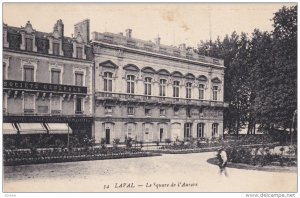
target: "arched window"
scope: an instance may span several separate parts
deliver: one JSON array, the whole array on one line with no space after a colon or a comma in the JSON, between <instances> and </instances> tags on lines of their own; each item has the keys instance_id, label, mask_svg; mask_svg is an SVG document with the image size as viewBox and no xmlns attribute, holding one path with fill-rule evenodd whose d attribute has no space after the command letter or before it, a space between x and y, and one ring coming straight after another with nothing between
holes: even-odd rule
<instances>
[{"instance_id":1,"label":"arched window","mask_svg":"<svg viewBox=\"0 0 300 198\"><path fill-rule=\"evenodd\" d=\"M191 90L192 84L193 83L190 82L186 83L186 98L190 99L191 97Z\"/></svg>"},{"instance_id":2,"label":"arched window","mask_svg":"<svg viewBox=\"0 0 300 198\"><path fill-rule=\"evenodd\" d=\"M213 86L213 100L218 100L218 86Z\"/></svg>"},{"instance_id":3,"label":"arched window","mask_svg":"<svg viewBox=\"0 0 300 198\"><path fill-rule=\"evenodd\" d=\"M160 79L159 94L159 96L164 97L166 96L166 80L164 79Z\"/></svg>"},{"instance_id":4,"label":"arched window","mask_svg":"<svg viewBox=\"0 0 300 198\"><path fill-rule=\"evenodd\" d=\"M132 94L134 94L135 90L135 81L134 83L135 76L133 75L128 75L127 78L127 93Z\"/></svg>"},{"instance_id":5,"label":"arched window","mask_svg":"<svg viewBox=\"0 0 300 198\"><path fill-rule=\"evenodd\" d=\"M204 123L198 123L197 126L197 138L201 138L204 137Z\"/></svg>"},{"instance_id":6,"label":"arched window","mask_svg":"<svg viewBox=\"0 0 300 198\"><path fill-rule=\"evenodd\" d=\"M145 80L144 85L145 83L145 93L144 91L145 95L151 95L151 83L152 79L150 77L146 77Z\"/></svg>"},{"instance_id":7,"label":"arched window","mask_svg":"<svg viewBox=\"0 0 300 198\"><path fill-rule=\"evenodd\" d=\"M185 123L184 126L184 139L187 140L191 137L192 131L192 123Z\"/></svg>"},{"instance_id":8,"label":"arched window","mask_svg":"<svg viewBox=\"0 0 300 198\"><path fill-rule=\"evenodd\" d=\"M213 123L212 126L212 137L217 137L218 135L218 123Z\"/></svg>"},{"instance_id":9,"label":"arched window","mask_svg":"<svg viewBox=\"0 0 300 198\"><path fill-rule=\"evenodd\" d=\"M179 98L179 86L180 82L178 81L174 81L173 84L173 97L178 98Z\"/></svg>"},{"instance_id":10,"label":"arched window","mask_svg":"<svg viewBox=\"0 0 300 198\"><path fill-rule=\"evenodd\" d=\"M204 99L204 92L205 88L204 84L199 84L199 99L202 100Z\"/></svg>"},{"instance_id":11,"label":"arched window","mask_svg":"<svg viewBox=\"0 0 300 198\"><path fill-rule=\"evenodd\" d=\"M109 72L105 72L104 75L104 91L107 92L112 92L112 78L113 80L112 76L113 74Z\"/></svg>"}]
</instances>

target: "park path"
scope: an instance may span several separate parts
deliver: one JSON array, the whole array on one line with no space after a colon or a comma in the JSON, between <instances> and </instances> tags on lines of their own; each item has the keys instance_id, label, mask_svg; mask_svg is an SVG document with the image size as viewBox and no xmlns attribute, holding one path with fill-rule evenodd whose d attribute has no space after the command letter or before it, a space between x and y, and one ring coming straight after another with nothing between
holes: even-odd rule
<instances>
[{"instance_id":1,"label":"park path","mask_svg":"<svg viewBox=\"0 0 300 198\"><path fill-rule=\"evenodd\" d=\"M271 172L228 168L229 177L221 176L219 174L217 166L207 163L206 160L215 156L213 152L207 153L181 154L164 154L163 156L136 158L74 162L31 165L25 165L13 167L4 167L4 192L140 192L144 191L153 192L297 192L297 173Z\"/></svg>"}]
</instances>

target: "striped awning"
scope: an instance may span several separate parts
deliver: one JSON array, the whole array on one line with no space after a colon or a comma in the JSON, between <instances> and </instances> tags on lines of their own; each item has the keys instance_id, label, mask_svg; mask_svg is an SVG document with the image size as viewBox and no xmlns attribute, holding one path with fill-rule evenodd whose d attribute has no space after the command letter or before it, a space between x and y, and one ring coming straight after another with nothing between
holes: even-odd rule
<instances>
[{"instance_id":1,"label":"striped awning","mask_svg":"<svg viewBox=\"0 0 300 198\"><path fill-rule=\"evenodd\" d=\"M41 134L47 133L47 130L46 129L42 123L18 123L17 125L19 129L21 135L22 134L39 134L43 133Z\"/></svg>"},{"instance_id":2,"label":"striped awning","mask_svg":"<svg viewBox=\"0 0 300 198\"><path fill-rule=\"evenodd\" d=\"M3 123L2 127L3 131L3 134L7 135L8 134L17 134L17 130L13 123Z\"/></svg>"},{"instance_id":3,"label":"striped awning","mask_svg":"<svg viewBox=\"0 0 300 198\"><path fill-rule=\"evenodd\" d=\"M67 125L69 124L63 123L47 123L45 124L49 132L49 134L72 134L72 129Z\"/></svg>"}]
</instances>

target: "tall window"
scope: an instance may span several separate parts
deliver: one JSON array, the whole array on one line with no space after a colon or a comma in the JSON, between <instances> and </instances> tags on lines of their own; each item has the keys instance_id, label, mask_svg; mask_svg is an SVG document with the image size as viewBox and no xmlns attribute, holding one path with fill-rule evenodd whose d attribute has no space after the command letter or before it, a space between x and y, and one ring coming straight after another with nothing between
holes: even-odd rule
<instances>
[{"instance_id":1,"label":"tall window","mask_svg":"<svg viewBox=\"0 0 300 198\"><path fill-rule=\"evenodd\" d=\"M127 78L127 93L132 94L134 94L135 90L135 81L134 83L135 76L133 75L128 75Z\"/></svg>"},{"instance_id":2,"label":"tall window","mask_svg":"<svg viewBox=\"0 0 300 198\"><path fill-rule=\"evenodd\" d=\"M200 100L204 99L204 84L199 84L199 98Z\"/></svg>"},{"instance_id":3,"label":"tall window","mask_svg":"<svg viewBox=\"0 0 300 198\"><path fill-rule=\"evenodd\" d=\"M34 95L26 94L25 93L24 100L24 114L34 114L35 104L34 100L35 101Z\"/></svg>"},{"instance_id":4,"label":"tall window","mask_svg":"<svg viewBox=\"0 0 300 198\"><path fill-rule=\"evenodd\" d=\"M33 39L29 38L26 38L25 41L25 47L26 51L33 51Z\"/></svg>"},{"instance_id":5,"label":"tall window","mask_svg":"<svg viewBox=\"0 0 300 198\"><path fill-rule=\"evenodd\" d=\"M24 66L24 81L31 82L35 81L34 80L34 68L30 66Z\"/></svg>"},{"instance_id":6,"label":"tall window","mask_svg":"<svg viewBox=\"0 0 300 198\"><path fill-rule=\"evenodd\" d=\"M197 138L204 137L204 123L198 123L197 126Z\"/></svg>"},{"instance_id":7,"label":"tall window","mask_svg":"<svg viewBox=\"0 0 300 198\"><path fill-rule=\"evenodd\" d=\"M52 69L51 72L51 83L56 84L60 84L60 70L56 70Z\"/></svg>"},{"instance_id":8,"label":"tall window","mask_svg":"<svg viewBox=\"0 0 300 198\"><path fill-rule=\"evenodd\" d=\"M6 80L6 75L7 69L6 64L7 63L3 62L3 80Z\"/></svg>"},{"instance_id":9,"label":"tall window","mask_svg":"<svg viewBox=\"0 0 300 198\"><path fill-rule=\"evenodd\" d=\"M186 115L187 117L191 117L191 110L188 106L186 109Z\"/></svg>"},{"instance_id":10,"label":"tall window","mask_svg":"<svg viewBox=\"0 0 300 198\"><path fill-rule=\"evenodd\" d=\"M76 114L82 114L82 99L78 97L77 97L75 101L76 102L75 107L76 108L75 111Z\"/></svg>"},{"instance_id":11,"label":"tall window","mask_svg":"<svg viewBox=\"0 0 300 198\"><path fill-rule=\"evenodd\" d=\"M213 100L218 100L218 86L213 86Z\"/></svg>"},{"instance_id":12,"label":"tall window","mask_svg":"<svg viewBox=\"0 0 300 198\"><path fill-rule=\"evenodd\" d=\"M218 136L218 123L213 123L212 126L212 137L214 137Z\"/></svg>"},{"instance_id":13,"label":"tall window","mask_svg":"<svg viewBox=\"0 0 300 198\"><path fill-rule=\"evenodd\" d=\"M112 73L108 72L105 72L104 75L104 91L108 92L112 92Z\"/></svg>"},{"instance_id":14,"label":"tall window","mask_svg":"<svg viewBox=\"0 0 300 198\"><path fill-rule=\"evenodd\" d=\"M145 95L151 95L151 83L152 79L150 77L146 77L145 80Z\"/></svg>"},{"instance_id":15,"label":"tall window","mask_svg":"<svg viewBox=\"0 0 300 198\"><path fill-rule=\"evenodd\" d=\"M83 86L83 74L81 73L75 73L75 85L78 86Z\"/></svg>"},{"instance_id":16,"label":"tall window","mask_svg":"<svg viewBox=\"0 0 300 198\"><path fill-rule=\"evenodd\" d=\"M173 97L178 98L179 96L179 81L174 81L173 84Z\"/></svg>"},{"instance_id":17,"label":"tall window","mask_svg":"<svg viewBox=\"0 0 300 198\"><path fill-rule=\"evenodd\" d=\"M184 126L184 139L187 139L191 137L192 123L185 123Z\"/></svg>"},{"instance_id":18,"label":"tall window","mask_svg":"<svg viewBox=\"0 0 300 198\"><path fill-rule=\"evenodd\" d=\"M151 116L151 109L147 108L145 108L145 116Z\"/></svg>"},{"instance_id":19,"label":"tall window","mask_svg":"<svg viewBox=\"0 0 300 198\"><path fill-rule=\"evenodd\" d=\"M60 55L59 50L60 52L59 46L60 48L59 43L53 43L53 55Z\"/></svg>"},{"instance_id":20,"label":"tall window","mask_svg":"<svg viewBox=\"0 0 300 198\"><path fill-rule=\"evenodd\" d=\"M186 82L186 98L189 98L190 100L191 96L191 91L192 83L188 82L187 84Z\"/></svg>"},{"instance_id":21,"label":"tall window","mask_svg":"<svg viewBox=\"0 0 300 198\"><path fill-rule=\"evenodd\" d=\"M166 80L164 79L160 79L159 94L159 96L164 97L166 96Z\"/></svg>"},{"instance_id":22,"label":"tall window","mask_svg":"<svg viewBox=\"0 0 300 198\"><path fill-rule=\"evenodd\" d=\"M52 96L51 101L51 114L56 115L60 114L61 112L61 101L60 96Z\"/></svg>"},{"instance_id":23,"label":"tall window","mask_svg":"<svg viewBox=\"0 0 300 198\"><path fill-rule=\"evenodd\" d=\"M82 59L83 55L83 51L82 47L76 47L76 58L78 58Z\"/></svg>"}]
</instances>

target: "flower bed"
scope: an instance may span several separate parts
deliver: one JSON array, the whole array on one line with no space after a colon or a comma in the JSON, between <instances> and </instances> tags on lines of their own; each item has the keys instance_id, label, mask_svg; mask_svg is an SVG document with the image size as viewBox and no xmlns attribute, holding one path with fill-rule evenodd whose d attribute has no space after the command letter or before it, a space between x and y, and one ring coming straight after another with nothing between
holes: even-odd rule
<instances>
[{"instance_id":1,"label":"flower bed","mask_svg":"<svg viewBox=\"0 0 300 198\"><path fill-rule=\"evenodd\" d=\"M130 158L137 157L158 156L161 154L146 152L140 149L132 148L94 148L90 147L90 148L61 149L39 149L5 150L4 153L4 165L8 166L13 165L35 164L48 163L66 162L79 161L98 160L111 159Z\"/></svg>"}]
</instances>

